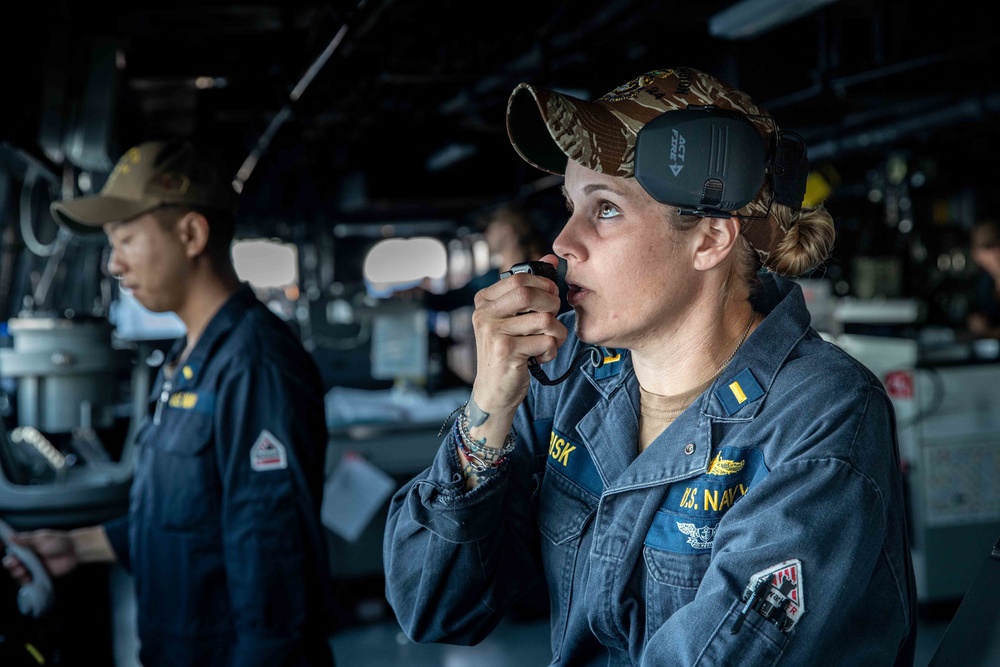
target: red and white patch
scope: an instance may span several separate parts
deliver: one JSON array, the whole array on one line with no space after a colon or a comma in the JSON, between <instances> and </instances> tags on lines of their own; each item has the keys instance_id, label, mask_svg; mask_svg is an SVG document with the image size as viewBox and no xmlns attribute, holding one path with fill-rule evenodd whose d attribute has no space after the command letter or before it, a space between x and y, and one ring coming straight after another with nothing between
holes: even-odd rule
<instances>
[{"instance_id":1,"label":"red and white patch","mask_svg":"<svg viewBox=\"0 0 1000 667\"><path fill-rule=\"evenodd\" d=\"M785 599L789 599L783 613L788 619L788 625L782 630L787 631L791 629L805 611L803 591L802 564L798 559L790 559L751 575L750 586L757 582L763 577L767 577L770 584L763 598L773 607L781 607Z\"/></svg>"},{"instance_id":2,"label":"red and white patch","mask_svg":"<svg viewBox=\"0 0 1000 667\"><path fill-rule=\"evenodd\" d=\"M250 451L251 468L256 471L278 470L287 468L287 456L285 447L275 436L265 429L260 434Z\"/></svg>"}]
</instances>

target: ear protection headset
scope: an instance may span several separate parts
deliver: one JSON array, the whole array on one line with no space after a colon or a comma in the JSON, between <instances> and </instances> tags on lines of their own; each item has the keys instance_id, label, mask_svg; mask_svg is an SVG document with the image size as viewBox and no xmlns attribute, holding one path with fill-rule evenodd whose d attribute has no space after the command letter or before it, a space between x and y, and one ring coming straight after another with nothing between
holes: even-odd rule
<instances>
[{"instance_id":1,"label":"ear protection headset","mask_svg":"<svg viewBox=\"0 0 1000 667\"><path fill-rule=\"evenodd\" d=\"M804 141L796 134L775 132L769 143L746 114L710 106L692 106L685 109L665 112L642 127L637 134L635 153L635 178L656 201L678 207L681 214L725 218L734 217L732 212L751 202L767 180L770 184L773 200L799 210L805 193L808 163Z\"/></svg>"}]
</instances>

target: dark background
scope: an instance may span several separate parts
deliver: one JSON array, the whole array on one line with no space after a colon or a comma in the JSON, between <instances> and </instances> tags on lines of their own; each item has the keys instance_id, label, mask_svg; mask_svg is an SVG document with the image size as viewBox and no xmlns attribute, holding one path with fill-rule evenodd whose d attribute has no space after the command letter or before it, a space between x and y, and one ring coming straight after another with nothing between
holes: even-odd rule
<instances>
[{"instance_id":1,"label":"dark background","mask_svg":"<svg viewBox=\"0 0 1000 667\"><path fill-rule=\"evenodd\" d=\"M674 66L700 67L749 92L783 127L806 138L813 169L832 187L827 204L837 220L839 236L834 256L821 272L840 296L856 293L857 258L890 257L900 275L879 285L885 296L920 297L930 305L929 321L950 325L961 321L970 264L942 264L942 256L963 251L968 225L997 206L994 162L1000 94L996 65L999 41L977 2L961 0L934 6L898 1L831 0L754 36L737 39L714 35L712 16L737 4L728 0L432 2L401 1L140 3L117 7L42 0L21 4L0 26L4 94L0 112L0 203L6 202L6 217L25 216L24 202L36 202L29 215L39 245L57 234L45 203L98 189L121 151L147 138L187 137L219 149L243 188L239 234L272 236L300 243L317 268L303 272L308 298L357 280L365 250L376 237L402 233L400 224L449 237L499 200L519 199L533 207L551 237L566 217L557 181L523 163L506 140L505 105L512 88L522 80L552 86L591 100L645 71ZM18 270L8 269L4 312L21 308ZM73 291L87 288L66 283L58 293L71 300ZM9 231L5 243L20 246L24 235Z\"/></svg>"}]
</instances>

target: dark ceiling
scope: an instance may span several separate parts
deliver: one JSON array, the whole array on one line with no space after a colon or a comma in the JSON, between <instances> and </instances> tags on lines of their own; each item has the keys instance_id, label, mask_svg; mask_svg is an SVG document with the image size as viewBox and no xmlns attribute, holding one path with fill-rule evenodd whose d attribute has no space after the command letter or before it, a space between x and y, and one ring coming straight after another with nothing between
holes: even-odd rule
<instances>
[{"instance_id":1,"label":"dark ceiling","mask_svg":"<svg viewBox=\"0 0 1000 667\"><path fill-rule=\"evenodd\" d=\"M261 229L286 221L373 220L459 216L502 199L521 196L553 184L519 160L507 141L503 115L509 93L521 80L555 86L591 99L647 70L682 65L708 70L750 92L784 127L806 137L813 163L832 162L845 174L871 168L891 150L955 157L942 171L957 179L982 178L993 163L1000 90L995 29L971 0L935 3L835 0L759 36L735 41L710 35L710 17L736 3L729 0L659 0L459 2L455 0L397 1L133 3L115 10L97 3L38 0L19 4L17 17L3 20L4 102L0 115L0 137L7 152L38 163L64 183L86 171L99 183L121 150L144 139L182 136L218 147L231 164L244 189L243 216ZM775 0L771 5L795 6L790 0Z\"/></svg>"}]
</instances>

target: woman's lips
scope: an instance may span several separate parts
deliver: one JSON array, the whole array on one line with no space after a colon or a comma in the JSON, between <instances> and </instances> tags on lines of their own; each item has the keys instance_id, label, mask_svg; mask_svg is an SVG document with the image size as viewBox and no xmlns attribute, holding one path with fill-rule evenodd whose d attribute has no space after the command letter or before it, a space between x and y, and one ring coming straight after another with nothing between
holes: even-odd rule
<instances>
[{"instance_id":1,"label":"woman's lips","mask_svg":"<svg viewBox=\"0 0 1000 667\"><path fill-rule=\"evenodd\" d=\"M585 297L590 291L580 285L572 283L567 283L567 301L569 305L575 308Z\"/></svg>"}]
</instances>

